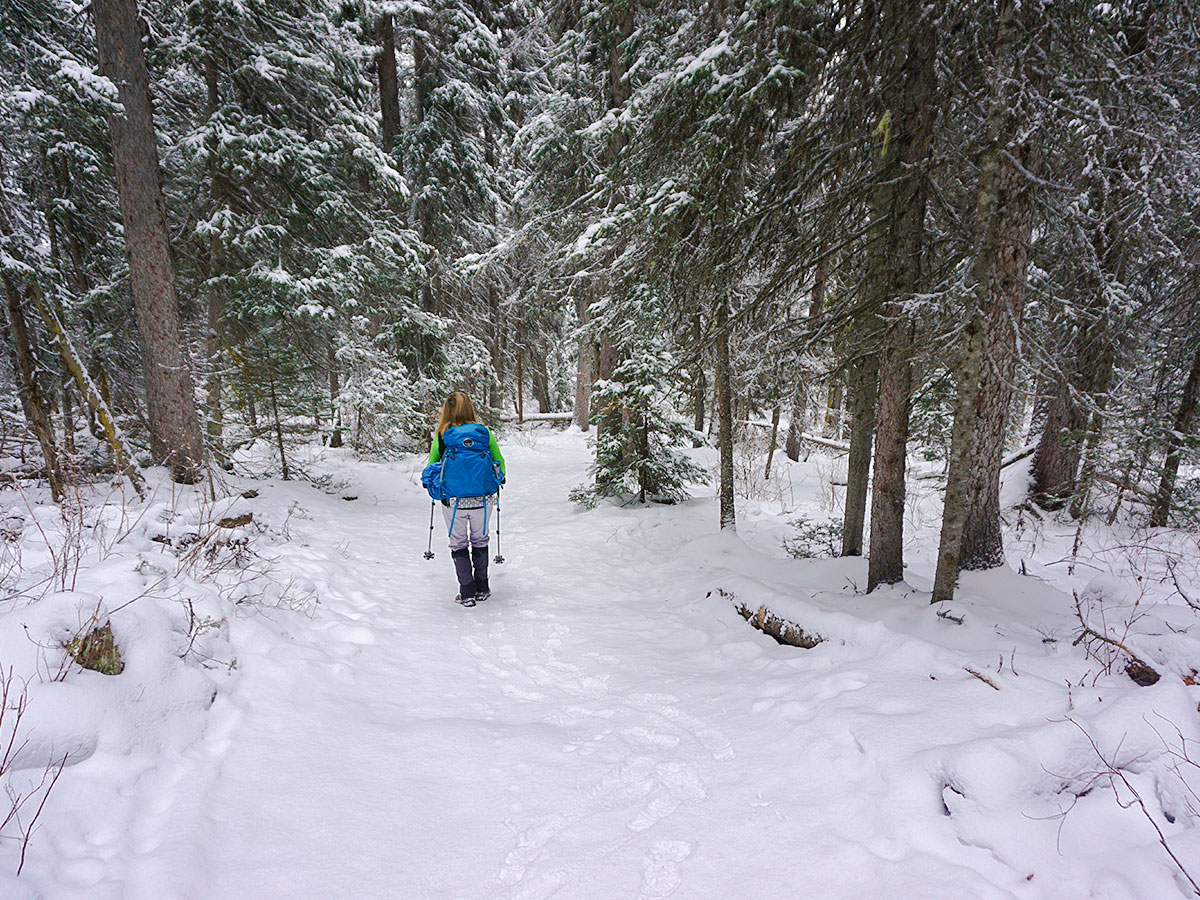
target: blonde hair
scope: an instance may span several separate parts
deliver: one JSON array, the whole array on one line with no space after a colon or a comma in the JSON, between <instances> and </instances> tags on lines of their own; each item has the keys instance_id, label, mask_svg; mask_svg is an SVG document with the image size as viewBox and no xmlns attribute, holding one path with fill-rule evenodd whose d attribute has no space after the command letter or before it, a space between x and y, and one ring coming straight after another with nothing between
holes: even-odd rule
<instances>
[{"instance_id":1,"label":"blonde hair","mask_svg":"<svg viewBox=\"0 0 1200 900\"><path fill-rule=\"evenodd\" d=\"M448 428L479 421L473 403L465 392L459 391L453 391L446 399L442 405L436 429L437 436L443 434Z\"/></svg>"}]
</instances>

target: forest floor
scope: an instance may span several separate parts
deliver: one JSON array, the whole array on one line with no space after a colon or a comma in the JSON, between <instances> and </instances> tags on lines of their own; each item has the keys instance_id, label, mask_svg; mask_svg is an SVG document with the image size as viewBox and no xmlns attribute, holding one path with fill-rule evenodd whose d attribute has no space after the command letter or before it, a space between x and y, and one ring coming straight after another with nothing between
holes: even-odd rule
<instances>
[{"instance_id":1,"label":"forest floor","mask_svg":"<svg viewBox=\"0 0 1200 900\"><path fill-rule=\"evenodd\" d=\"M739 537L718 534L711 487L683 505L581 510L566 494L585 479L590 454L579 432L514 433L505 443L509 475L502 513L504 565L492 565L493 598L470 610L459 606L439 514L432 561L424 560L430 505L419 484L420 461L369 463L321 450L305 463L323 484L235 478L231 487L258 495L213 503L163 493L145 505L91 498L73 531L49 505L5 493L9 579L25 586L0 609L0 662L28 699L20 723L10 707L0 738L19 732L4 784L31 802L0 834L0 897L60 900L219 900L377 898L724 900L728 898L1099 898L1153 900L1190 896L1200 872L1200 687L1186 683L1200 663L1200 614L1185 603L1200 555L1194 535L1099 526L1072 556L1073 524L1010 516L1010 569L966 576L948 619L936 616L926 593L936 545L936 491L914 492L909 583L865 595L863 560L790 559L780 547L800 515L819 523L836 500L828 459L776 463L776 476L740 507ZM60 643L90 620L111 621L126 669L114 678L66 664ZM825 639L812 650L780 645L750 627L733 603L766 608ZM1114 646L1081 641L1073 589L1089 626L1120 641L1163 675L1152 687L1132 683ZM45 794L44 775L68 757L25 849L19 835ZM251 523L209 524L250 512Z\"/></svg>"}]
</instances>

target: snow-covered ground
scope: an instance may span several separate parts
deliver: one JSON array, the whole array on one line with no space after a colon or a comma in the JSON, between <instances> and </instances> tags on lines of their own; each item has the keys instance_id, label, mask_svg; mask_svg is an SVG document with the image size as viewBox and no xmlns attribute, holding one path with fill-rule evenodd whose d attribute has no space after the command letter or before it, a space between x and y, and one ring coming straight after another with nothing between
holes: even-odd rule
<instances>
[{"instance_id":1,"label":"snow-covered ground","mask_svg":"<svg viewBox=\"0 0 1200 900\"><path fill-rule=\"evenodd\" d=\"M938 512L934 486L913 490L909 584L865 595L862 560L789 559L780 547L793 518L832 519L838 500L829 458L776 462L776 475L739 508L741 538L718 534L711 489L677 507L579 509L565 498L590 461L582 435L545 431L505 441L510 477L502 514L504 566L492 566L493 599L470 610L452 604L455 586L438 516L433 561L423 560L431 508L419 485L420 462L366 463L324 452L307 465L330 476L327 486L234 479L234 499L207 503L166 492L146 506L90 499L73 530L49 506L4 493L6 561L27 592L0 605L0 664L14 673L0 751L16 723L15 696L27 685L9 788L32 798L20 815L27 824L46 791L36 787L65 754L68 760L38 819L19 879L20 822L0 831L0 897L104 900L331 898L613 898L938 898L1175 898L1193 894L1180 868L1200 879L1200 688L1186 683L1200 662L1197 620L1163 567L1168 559L1188 592L1200 554L1194 535L1163 531L1143 541L1097 524L1072 556L1072 527L1012 513L1009 570L966 576L946 619L928 605ZM111 677L65 665L61 644L91 618L111 622L127 668ZM1156 685L1139 688L1122 671L1120 657L1072 643L1080 630L1071 589L1093 628L1120 640L1164 675ZM825 640L811 650L779 645L744 622L733 605L764 606ZM227 529L209 523L249 511L254 521Z\"/></svg>"}]
</instances>

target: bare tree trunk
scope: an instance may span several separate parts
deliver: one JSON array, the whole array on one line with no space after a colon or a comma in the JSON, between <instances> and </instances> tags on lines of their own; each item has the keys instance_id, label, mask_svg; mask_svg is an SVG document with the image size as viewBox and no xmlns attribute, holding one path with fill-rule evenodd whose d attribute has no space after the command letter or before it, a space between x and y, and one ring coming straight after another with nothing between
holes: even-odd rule
<instances>
[{"instance_id":1,"label":"bare tree trunk","mask_svg":"<svg viewBox=\"0 0 1200 900\"><path fill-rule=\"evenodd\" d=\"M58 315L49 306L37 285L31 287L31 297L51 335L57 344L61 358L66 369L73 378L85 401L103 428L103 435L110 447L116 467L126 474L139 497L144 497L145 480L134 464L107 403L86 373L82 363Z\"/></svg>"},{"instance_id":2,"label":"bare tree trunk","mask_svg":"<svg viewBox=\"0 0 1200 900\"><path fill-rule=\"evenodd\" d=\"M851 364L848 379L851 420L850 442L847 465L847 483L843 525L842 556L861 556L863 552L866 511L874 437L878 382L878 358L872 355L854 360Z\"/></svg>"},{"instance_id":3,"label":"bare tree trunk","mask_svg":"<svg viewBox=\"0 0 1200 900\"><path fill-rule=\"evenodd\" d=\"M533 367L531 371L532 385L535 398L542 413L552 412L549 387L550 382L547 364L547 353L536 353L533 362Z\"/></svg>"},{"instance_id":4,"label":"bare tree trunk","mask_svg":"<svg viewBox=\"0 0 1200 900\"><path fill-rule=\"evenodd\" d=\"M209 445L219 466L228 470L230 465L223 441L223 400L222 353L224 341L224 317L227 289L224 283L225 267L224 241L221 235L215 232L209 236L206 353L207 357L206 408ZM210 199L215 210L224 207L228 189L217 163L215 138L209 154L209 185ZM210 54L205 57L204 70L207 93L207 113L210 121L216 116L219 105L218 69L215 57Z\"/></svg>"},{"instance_id":5,"label":"bare tree trunk","mask_svg":"<svg viewBox=\"0 0 1200 900\"><path fill-rule=\"evenodd\" d=\"M611 379L620 363L619 350L608 334L601 335L597 357L596 379L602 381ZM598 434L601 435L619 432L623 422L622 410L615 404L610 401L596 408Z\"/></svg>"},{"instance_id":6,"label":"bare tree trunk","mask_svg":"<svg viewBox=\"0 0 1200 900\"><path fill-rule=\"evenodd\" d=\"M714 376L719 434L718 439L720 463L719 491L720 529L736 532L733 451L733 423L730 364L730 337L728 323L727 299L722 299L719 304L716 319L716 363Z\"/></svg>"},{"instance_id":7,"label":"bare tree trunk","mask_svg":"<svg viewBox=\"0 0 1200 900\"><path fill-rule=\"evenodd\" d=\"M286 456L282 425L279 413L274 376L270 374L268 382L268 395L270 402L277 447L281 463L282 480L290 480L290 471Z\"/></svg>"},{"instance_id":8,"label":"bare tree trunk","mask_svg":"<svg viewBox=\"0 0 1200 900\"><path fill-rule=\"evenodd\" d=\"M130 269L130 278L142 352L152 455L158 462L168 465L176 482L195 483L201 476L203 442L188 360L184 351L155 134L148 73L142 51L143 27L135 0L94 0L92 7L101 72L116 85L123 112L109 115L117 186Z\"/></svg>"},{"instance_id":9,"label":"bare tree trunk","mask_svg":"<svg viewBox=\"0 0 1200 900\"><path fill-rule=\"evenodd\" d=\"M829 396L825 414L824 436L831 439L840 440L842 431L842 410L845 393L845 386L839 370L835 375L830 387Z\"/></svg>"},{"instance_id":10,"label":"bare tree trunk","mask_svg":"<svg viewBox=\"0 0 1200 900\"><path fill-rule=\"evenodd\" d=\"M9 328L15 359L15 367L19 382L19 396L25 417L39 444L46 466L46 473L53 501L57 503L64 498L64 483L59 452L56 442L50 410L38 379L36 357L18 288L8 273L2 274L7 307Z\"/></svg>"},{"instance_id":11,"label":"bare tree trunk","mask_svg":"<svg viewBox=\"0 0 1200 900\"><path fill-rule=\"evenodd\" d=\"M1031 492L1038 503L1048 509L1060 509L1075 488L1080 458L1080 445L1085 421L1078 400L1072 396L1072 389L1067 376L1062 374L1058 380L1056 391L1050 402L1048 412L1031 466Z\"/></svg>"},{"instance_id":12,"label":"bare tree trunk","mask_svg":"<svg viewBox=\"0 0 1200 900\"><path fill-rule=\"evenodd\" d=\"M329 379L329 389L331 409L331 432L329 444L330 448L339 448L343 446L341 401L340 400L340 370L335 348L332 330L327 337L327 360Z\"/></svg>"},{"instance_id":13,"label":"bare tree trunk","mask_svg":"<svg viewBox=\"0 0 1200 900\"><path fill-rule=\"evenodd\" d=\"M887 323L879 363L879 396L876 427L868 580L868 592L881 584L891 584L903 580L903 523L907 445L911 396L913 322L903 310L902 302L920 287L928 188L926 170L930 154L936 116L938 30L930 7L920 0L893 0L884 6L885 33L890 39L884 67L883 105L889 118L890 136L881 136L882 169L873 204L885 231L877 264L883 267L881 318Z\"/></svg>"},{"instance_id":14,"label":"bare tree trunk","mask_svg":"<svg viewBox=\"0 0 1200 900\"><path fill-rule=\"evenodd\" d=\"M701 348L702 344L702 327L700 315L696 314L693 318L692 327L693 346L696 347L696 360L692 394L693 418L693 427L696 435L693 440L693 447L702 447L704 442L701 436L705 427L705 408L707 387Z\"/></svg>"},{"instance_id":15,"label":"bare tree trunk","mask_svg":"<svg viewBox=\"0 0 1200 900\"><path fill-rule=\"evenodd\" d=\"M596 377L596 353L593 339L585 334L579 338L577 350L576 385L574 408L574 419L576 426L586 433L590 427L590 402L592 386ZM586 297L586 290L580 290L575 297L577 316L580 327L586 325L588 304Z\"/></svg>"},{"instance_id":16,"label":"bare tree trunk","mask_svg":"<svg viewBox=\"0 0 1200 900\"><path fill-rule=\"evenodd\" d=\"M523 347L518 343L517 354L516 387L517 389L517 405L516 409L518 418L518 424L523 423L524 419L523 404Z\"/></svg>"},{"instance_id":17,"label":"bare tree trunk","mask_svg":"<svg viewBox=\"0 0 1200 900\"><path fill-rule=\"evenodd\" d=\"M1034 43L1021 35L1036 25L1037 5L1031 5L1020 22L1015 0L1006 0L1001 8L991 79L987 147L981 161L975 227L975 247L962 352L939 553L932 602L951 600L960 568L987 569L1004 563L999 514L999 480L1015 364L1018 324L1023 314L1032 222L1032 185L1025 173L1038 171L1037 134L1020 95L1038 80L1017 55Z\"/></svg>"},{"instance_id":18,"label":"bare tree trunk","mask_svg":"<svg viewBox=\"0 0 1200 900\"><path fill-rule=\"evenodd\" d=\"M392 154L400 131L401 118L393 20L392 14L381 14L378 24L380 51L377 62L380 94L383 149L385 153Z\"/></svg>"},{"instance_id":19,"label":"bare tree trunk","mask_svg":"<svg viewBox=\"0 0 1200 900\"><path fill-rule=\"evenodd\" d=\"M794 462L799 461L802 450L802 443L805 396L802 382L798 380L793 390L789 413L789 420L787 433L785 441L785 451L788 458Z\"/></svg>"},{"instance_id":20,"label":"bare tree trunk","mask_svg":"<svg viewBox=\"0 0 1200 900\"><path fill-rule=\"evenodd\" d=\"M493 281L488 284L488 301L491 320L491 358L496 380L490 392L489 405L497 409L503 407L503 399L505 375L505 364L504 331L499 293Z\"/></svg>"},{"instance_id":21,"label":"bare tree trunk","mask_svg":"<svg viewBox=\"0 0 1200 900\"><path fill-rule=\"evenodd\" d=\"M1151 526L1162 527L1168 523L1184 438L1192 429L1200 397L1200 347L1194 357L1188 378L1184 386L1183 393L1167 442L1167 451L1150 521Z\"/></svg>"},{"instance_id":22,"label":"bare tree trunk","mask_svg":"<svg viewBox=\"0 0 1200 900\"><path fill-rule=\"evenodd\" d=\"M777 445L779 426L781 411L780 405L776 403L772 411L771 432L768 454L765 467L764 478L769 481L773 458Z\"/></svg>"}]
</instances>

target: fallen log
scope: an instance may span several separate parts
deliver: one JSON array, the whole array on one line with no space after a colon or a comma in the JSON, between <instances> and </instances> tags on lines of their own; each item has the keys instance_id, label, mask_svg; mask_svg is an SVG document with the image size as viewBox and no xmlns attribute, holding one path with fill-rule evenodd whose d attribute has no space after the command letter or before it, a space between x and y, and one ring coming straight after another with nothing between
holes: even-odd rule
<instances>
[{"instance_id":1,"label":"fallen log","mask_svg":"<svg viewBox=\"0 0 1200 900\"><path fill-rule=\"evenodd\" d=\"M817 634L807 632L800 626L772 612L763 604L753 610L733 593L722 588L717 588L717 594L733 603L736 610L751 626L775 639L779 644L808 649L813 648L826 639Z\"/></svg>"}]
</instances>

